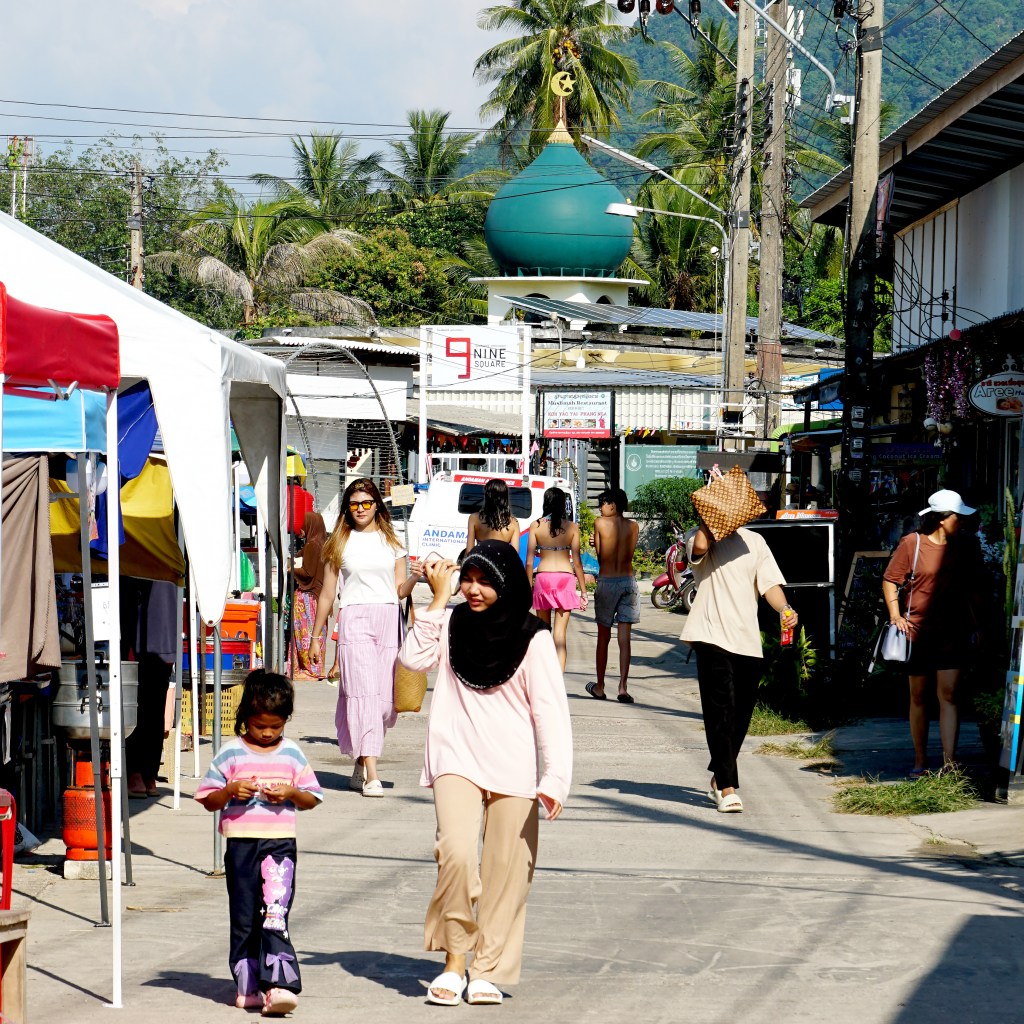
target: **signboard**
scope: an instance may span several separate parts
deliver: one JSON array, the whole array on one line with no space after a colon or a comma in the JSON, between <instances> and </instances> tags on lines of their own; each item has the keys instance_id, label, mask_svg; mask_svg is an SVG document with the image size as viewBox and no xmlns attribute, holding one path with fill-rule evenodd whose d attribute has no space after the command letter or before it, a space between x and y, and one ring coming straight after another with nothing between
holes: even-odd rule
<instances>
[{"instance_id":1,"label":"signboard","mask_svg":"<svg viewBox=\"0 0 1024 1024\"><path fill-rule=\"evenodd\" d=\"M520 389L521 340L520 329L514 326L432 326L423 328L428 344L430 363L430 387L466 391L514 391Z\"/></svg>"},{"instance_id":2,"label":"signboard","mask_svg":"<svg viewBox=\"0 0 1024 1024\"><path fill-rule=\"evenodd\" d=\"M826 519L837 520L839 516L838 510L818 509L809 509L787 508L785 509L777 510L775 516L776 520L811 519Z\"/></svg>"},{"instance_id":3,"label":"signboard","mask_svg":"<svg viewBox=\"0 0 1024 1024\"><path fill-rule=\"evenodd\" d=\"M625 472L623 486L629 499L634 500L638 486L660 479L673 478L697 478L697 453L700 447L692 445L627 445L625 455Z\"/></svg>"},{"instance_id":4,"label":"signboard","mask_svg":"<svg viewBox=\"0 0 1024 1024\"><path fill-rule=\"evenodd\" d=\"M543 392L543 436L549 438L610 438L613 434L613 404L611 391L577 391Z\"/></svg>"},{"instance_id":5,"label":"signboard","mask_svg":"<svg viewBox=\"0 0 1024 1024\"><path fill-rule=\"evenodd\" d=\"M986 415L1008 417L1021 416L1024 412L1024 374L1016 371L1005 371L991 375L976 383L969 392L969 400L975 408Z\"/></svg>"},{"instance_id":6,"label":"signboard","mask_svg":"<svg viewBox=\"0 0 1024 1024\"><path fill-rule=\"evenodd\" d=\"M932 444L910 443L892 443L888 444L875 444L872 448L872 457L874 465L895 464L903 466L926 465L936 464L940 462L942 457L941 449Z\"/></svg>"}]
</instances>

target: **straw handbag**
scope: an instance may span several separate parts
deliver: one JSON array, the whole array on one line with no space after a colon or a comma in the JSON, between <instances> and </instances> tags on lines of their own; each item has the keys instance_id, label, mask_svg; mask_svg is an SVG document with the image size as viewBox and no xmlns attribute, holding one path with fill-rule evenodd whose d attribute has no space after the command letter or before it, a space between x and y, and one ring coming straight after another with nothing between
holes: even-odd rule
<instances>
[{"instance_id":1,"label":"straw handbag","mask_svg":"<svg viewBox=\"0 0 1024 1024\"><path fill-rule=\"evenodd\" d=\"M719 541L733 533L740 527L764 514L766 509L755 492L743 470L735 464L728 473L694 492L691 496L693 505L715 540Z\"/></svg>"},{"instance_id":2,"label":"straw handbag","mask_svg":"<svg viewBox=\"0 0 1024 1024\"><path fill-rule=\"evenodd\" d=\"M405 666L396 658L394 672L394 704L396 712L420 712L427 688L427 676L425 672L411 670ZM409 627L414 621L411 596L407 600L399 621L399 646L401 646Z\"/></svg>"}]
</instances>

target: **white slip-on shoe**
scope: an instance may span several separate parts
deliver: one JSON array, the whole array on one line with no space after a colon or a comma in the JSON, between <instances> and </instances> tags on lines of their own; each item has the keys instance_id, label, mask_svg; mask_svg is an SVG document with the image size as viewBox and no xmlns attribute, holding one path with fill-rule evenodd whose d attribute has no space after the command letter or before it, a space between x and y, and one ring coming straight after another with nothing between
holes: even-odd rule
<instances>
[{"instance_id":1,"label":"white slip-on shoe","mask_svg":"<svg viewBox=\"0 0 1024 1024\"><path fill-rule=\"evenodd\" d=\"M726 813L738 813L743 811L743 806L742 801L736 792L722 796L717 808L719 812Z\"/></svg>"},{"instance_id":2,"label":"white slip-on shoe","mask_svg":"<svg viewBox=\"0 0 1024 1024\"><path fill-rule=\"evenodd\" d=\"M357 791L361 791L363 788L365 777L364 769L363 765L357 763L354 767L349 783L349 789Z\"/></svg>"},{"instance_id":3,"label":"white slip-on shoe","mask_svg":"<svg viewBox=\"0 0 1024 1024\"><path fill-rule=\"evenodd\" d=\"M454 972L447 971L437 976L429 985L426 997L427 1001L439 1005L459 1005L467 983L464 975L460 976ZM452 996L435 995L435 992L451 992Z\"/></svg>"},{"instance_id":4,"label":"white slip-on shoe","mask_svg":"<svg viewBox=\"0 0 1024 1024\"><path fill-rule=\"evenodd\" d=\"M484 979L474 979L469 982L466 993L467 1002L471 1005L497 1005L502 1002L503 994L496 986Z\"/></svg>"},{"instance_id":5,"label":"white slip-on shoe","mask_svg":"<svg viewBox=\"0 0 1024 1024\"><path fill-rule=\"evenodd\" d=\"M363 782L362 789L362 795L365 797L383 797L384 793L383 786L379 779L374 779Z\"/></svg>"}]
</instances>

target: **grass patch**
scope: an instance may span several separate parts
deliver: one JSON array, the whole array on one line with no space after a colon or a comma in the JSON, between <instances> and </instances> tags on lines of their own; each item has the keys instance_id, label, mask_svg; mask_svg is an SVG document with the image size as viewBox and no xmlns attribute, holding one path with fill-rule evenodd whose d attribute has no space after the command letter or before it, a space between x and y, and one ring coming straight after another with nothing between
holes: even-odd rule
<instances>
[{"instance_id":1,"label":"grass patch","mask_svg":"<svg viewBox=\"0 0 1024 1024\"><path fill-rule=\"evenodd\" d=\"M833 741L833 733L828 733L812 744L802 741L793 741L785 744L773 743L766 743L757 748L756 753L773 756L780 756L809 761L833 761L835 753Z\"/></svg>"},{"instance_id":2,"label":"grass patch","mask_svg":"<svg viewBox=\"0 0 1024 1024\"><path fill-rule=\"evenodd\" d=\"M845 813L891 816L902 816L959 811L975 806L979 801L979 795L970 779L960 771L949 770L927 775L917 780L883 784L876 782L858 783L844 786L832 797L835 810Z\"/></svg>"},{"instance_id":3,"label":"grass patch","mask_svg":"<svg viewBox=\"0 0 1024 1024\"><path fill-rule=\"evenodd\" d=\"M758 704L755 708L748 731L748 735L755 736L772 736L807 732L811 731L809 726L804 720L791 720L762 704Z\"/></svg>"}]
</instances>

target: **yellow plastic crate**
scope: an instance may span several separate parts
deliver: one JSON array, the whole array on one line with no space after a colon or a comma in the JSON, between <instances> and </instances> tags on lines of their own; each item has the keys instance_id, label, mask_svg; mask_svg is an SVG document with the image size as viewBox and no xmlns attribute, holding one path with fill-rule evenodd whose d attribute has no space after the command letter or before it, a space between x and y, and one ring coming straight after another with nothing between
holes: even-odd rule
<instances>
[{"instance_id":1,"label":"yellow plastic crate","mask_svg":"<svg viewBox=\"0 0 1024 1024\"><path fill-rule=\"evenodd\" d=\"M229 683L226 679L221 686L221 735L233 735L236 715L241 699L243 688L240 681ZM212 735L214 724L214 692L211 683L202 695L202 703L203 718L199 735ZM192 733L192 694L190 686L182 691L181 722L182 733Z\"/></svg>"}]
</instances>

